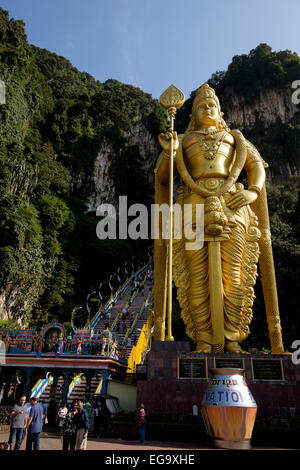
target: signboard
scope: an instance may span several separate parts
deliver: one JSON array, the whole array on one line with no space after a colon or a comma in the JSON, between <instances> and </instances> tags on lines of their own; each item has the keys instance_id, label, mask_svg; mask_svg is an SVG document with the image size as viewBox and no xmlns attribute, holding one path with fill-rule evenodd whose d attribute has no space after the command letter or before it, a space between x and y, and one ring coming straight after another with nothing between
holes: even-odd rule
<instances>
[{"instance_id":1,"label":"signboard","mask_svg":"<svg viewBox=\"0 0 300 470\"><path fill-rule=\"evenodd\" d=\"M245 369L244 359L240 358L241 359L235 358L214 358L214 367L217 368L232 368Z\"/></svg>"},{"instance_id":2,"label":"signboard","mask_svg":"<svg viewBox=\"0 0 300 470\"><path fill-rule=\"evenodd\" d=\"M283 368L282 359L251 359L252 377L253 380L268 381L283 381L285 380Z\"/></svg>"},{"instance_id":3,"label":"signboard","mask_svg":"<svg viewBox=\"0 0 300 470\"><path fill-rule=\"evenodd\" d=\"M185 357L187 358L178 358L178 371L177 378L182 379L207 379L208 375L207 374L207 363L206 358L191 358Z\"/></svg>"}]
</instances>

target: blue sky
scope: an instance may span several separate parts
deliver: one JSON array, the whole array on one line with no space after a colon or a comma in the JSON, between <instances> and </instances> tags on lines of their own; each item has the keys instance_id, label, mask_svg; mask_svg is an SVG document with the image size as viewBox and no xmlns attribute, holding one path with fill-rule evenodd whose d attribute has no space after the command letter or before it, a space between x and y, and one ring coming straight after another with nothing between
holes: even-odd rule
<instances>
[{"instance_id":1,"label":"blue sky","mask_svg":"<svg viewBox=\"0 0 300 470\"><path fill-rule=\"evenodd\" d=\"M217 70L225 70L234 55L248 53L261 42L266 42L275 50L289 49L300 54L300 37L299 33L300 1L296 0L208 0L0 0L0 6L9 11L11 17L25 20L29 43L45 48L69 59L73 65L81 71L86 71L102 82L109 78L132 84L151 94L156 98L172 83L179 87L188 97L192 91L203 83Z\"/></svg>"}]
</instances>

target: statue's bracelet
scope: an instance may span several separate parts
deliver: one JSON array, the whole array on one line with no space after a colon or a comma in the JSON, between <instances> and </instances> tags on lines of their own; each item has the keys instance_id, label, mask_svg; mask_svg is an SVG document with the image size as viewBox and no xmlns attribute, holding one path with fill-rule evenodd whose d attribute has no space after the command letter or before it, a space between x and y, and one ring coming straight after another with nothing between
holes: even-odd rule
<instances>
[{"instance_id":1,"label":"statue's bracelet","mask_svg":"<svg viewBox=\"0 0 300 470\"><path fill-rule=\"evenodd\" d=\"M163 158L168 159L166 160L170 160L170 156L164 149L163 152Z\"/></svg>"},{"instance_id":2,"label":"statue's bracelet","mask_svg":"<svg viewBox=\"0 0 300 470\"><path fill-rule=\"evenodd\" d=\"M252 190L254 191L259 195L261 191L261 188L260 187L255 185L252 185L248 187L248 190Z\"/></svg>"}]
</instances>

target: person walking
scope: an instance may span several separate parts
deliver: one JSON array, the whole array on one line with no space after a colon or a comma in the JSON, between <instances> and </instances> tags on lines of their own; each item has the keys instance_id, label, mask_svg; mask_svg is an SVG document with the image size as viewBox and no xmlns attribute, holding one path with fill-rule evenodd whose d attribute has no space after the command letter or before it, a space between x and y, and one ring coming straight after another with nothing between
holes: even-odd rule
<instances>
[{"instance_id":1,"label":"person walking","mask_svg":"<svg viewBox=\"0 0 300 470\"><path fill-rule=\"evenodd\" d=\"M89 419L86 411L83 407L83 401L79 399L78 404L78 411L75 416L76 432L76 445L75 450L86 450L87 444L87 440L89 424Z\"/></svg>"},{"instance_id":2,"label":"person walking","mask_svg":"<svg viewBox=\"0 0 300 470\"><path fill-rule=\"evenodd\" d=\"M43 414L44 416L43 421L43 425L48 424L47 411L47 407L45 403L44 403L42 399L41 399L37 402L40 404L43 409Z\"/></svg>"},{"instance_id":3,"label":"person walking","mask_svg":"<svg viewBox=\"0 0 300 470\"><path fill-rule=\"evenodd\" d=\"M59 409L57 415L57 421L56 419L59 428L61 429L62 426L65 418L68 411L68 406L65 404L63 404Z\"/></svg>"},{"instance_id":4,"label":"person walking","mask_svg":"<svg viewBox=\"0 0 300 470\"><path fill-rule=\"evenodd\" d=\"M10 434L8 444L9 444L9 448L11 451L15 440L14 450L19 450L25 435L25 430L27 422L27 408L25 404L26 399L25 395L20 396L19 404L14 405L11 412L11 417Z\"/></svg>"},{"instance_id":5,"label":"person walking","mask_svg":"<svg viewBox=\"0 0 300 470\"><path fill-rule=\"evenodd\" d=\"M73 451L75 450L76 440L76 429L75 418L77 411L77 402L73 401L71 406L67 413L61 429L61 434L63 438L63 450L65 451L69 450Z\"/></svg>"},{"instance_id":6,"label":"person walking","mask_svg":"<svg viewBox=\"0 0 300 470\"><path fill-rule=\"evenodd\" d=\"M87 399L85 402L84 400L84 404L83 407L87 413L89 421L91 418L91 405Z\"/></svg>"},{"instance_id":7,"label":"person walking","mask_svg":"<svg viewBox=\"0 0 300 470\"><path fill-rule=\"evenodd\" d=\"M141 404L138 413L138 422L140 439L140 443L143 444L144 444L145 439L146 423L146 414L144 404Z\"/></svg>"},{"instance_id":8,"label":"person walking","mask_svg":"<svg viewBox=\"0 0 300 470\"><path fill-rule=\"evenodd\" d=\"M100 435L100 411L101 411L98 403L94 403L93 406L92 411L94 423L94 434L95 434L97 439L99 439Z\"/></svg>"},{"instance_id":9,"label":"person walking","mask_svg":"<svg viewBox=\"0 0 300 470\"><path fill-rule=\"evenodd\" d=\"M27 431L26 451L31 451L33 445L33 450L39 450L40 436L41 430L42 432L44 414L43 416L43 409L41 405L37 403L37 397L31 397L30 402L31 406L27 422L25 429L25 434Z\"/></svg>"},{"instance_id":10,"label":"person walking","mask_svg":"<svg viewBox=\"0 0 300 470\"><path fill-rule=\"evenodd\" d=\"M25 403L26 408L27 418L28 420L29 414L31 407L30 401L29 401Z\"/></svg>"},{"instance_id":11,"label":"person walking","mask_svg":"<svg viewBox=\"0 0 300 470\"><path fill-rule=\"evenodd\" d=\"M81 338L80 338L77 343L77 354L81 354L82 352L82 342Z\"/></svg>"}]
</instances>

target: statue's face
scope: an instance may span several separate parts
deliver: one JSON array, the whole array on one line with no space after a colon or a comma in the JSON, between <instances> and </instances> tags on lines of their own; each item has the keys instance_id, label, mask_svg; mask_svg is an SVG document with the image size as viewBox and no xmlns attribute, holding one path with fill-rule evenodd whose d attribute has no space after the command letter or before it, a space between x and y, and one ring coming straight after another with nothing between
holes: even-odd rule
<instances>
[{"instance_id":1,"label":"statue's face","mask_svg":"<svg viewBox=\"0 0 300 470\"><path fill-rule=\"evenodd\" d=\"M205 98L198 103L195 113L195 119L198 127L204 127L217 126L220 118L219 111L216 103L213 99L209 98Z\"/></svg>"}]
</instances>

